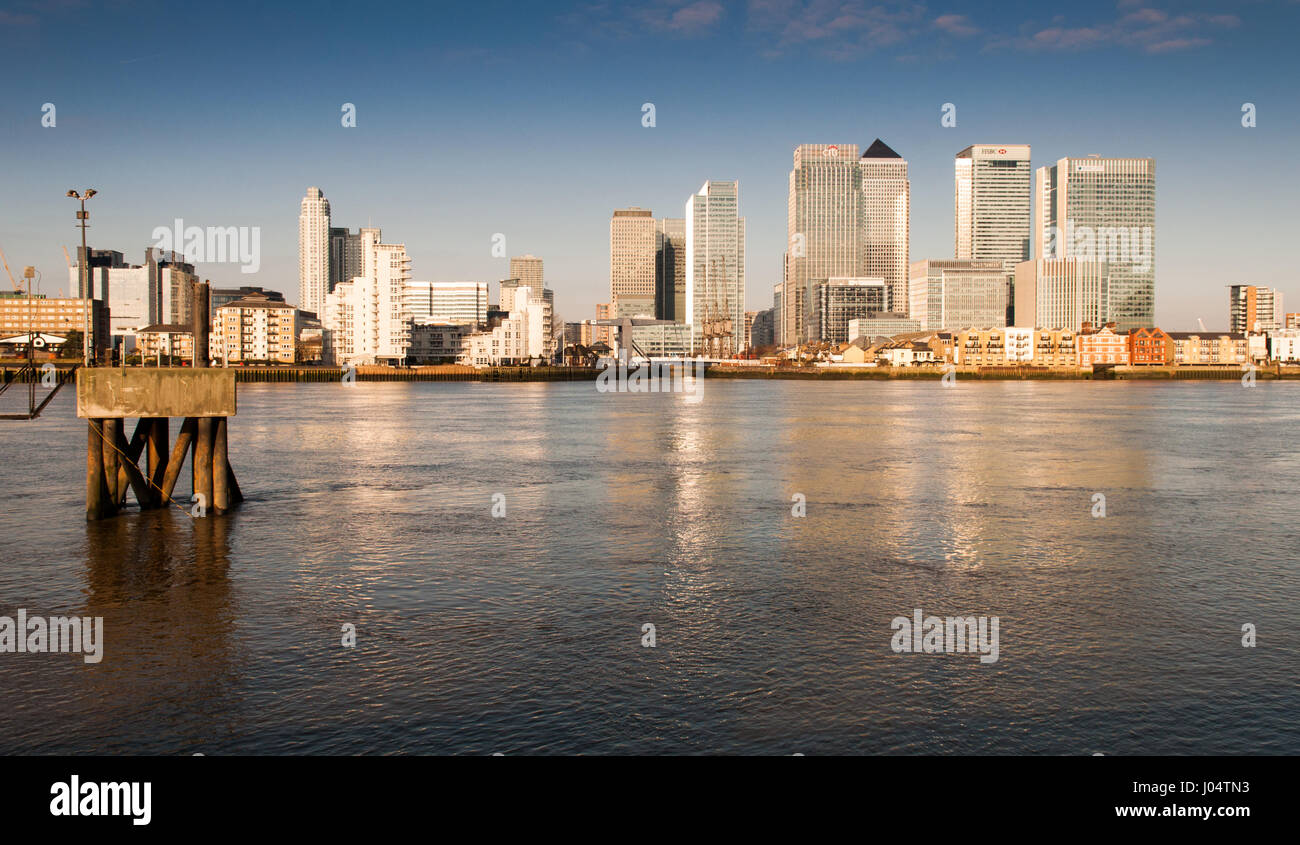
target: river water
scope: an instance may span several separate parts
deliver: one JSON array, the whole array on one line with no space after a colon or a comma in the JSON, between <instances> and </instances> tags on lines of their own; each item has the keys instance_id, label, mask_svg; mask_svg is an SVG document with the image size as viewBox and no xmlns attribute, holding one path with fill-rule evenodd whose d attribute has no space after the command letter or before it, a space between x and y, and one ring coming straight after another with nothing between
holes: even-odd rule
<instances>
[{"instance_id":1,"label":"river water","mask_svg":"<svg viewBox=\"0 0 1300 845\"><path fill-rule=\"evenodd\" d=\"M887 383L709 380L698 404L677 395L599 393L588 383L243 384L230 430L231 458L247 500L234 515L195 520L177 508L84 522L84 430L67 391L35 422L0 422L0 615L103 616L105 652L97 665L72 654L0 653L0 752L151 754L909 753L1300 754L1300 527L1299 384L1088 382ZM923 614L999 617L998 661L961 653L894 653L891 619ZM1257 646L1243 647L1245 624L1256 626ZM356 646L343 647L343 626L355 625ZM643 646L643 625L654 625L655 647ZM189 500L187 471L176 496Z\"/></svg>"}]
</instances>

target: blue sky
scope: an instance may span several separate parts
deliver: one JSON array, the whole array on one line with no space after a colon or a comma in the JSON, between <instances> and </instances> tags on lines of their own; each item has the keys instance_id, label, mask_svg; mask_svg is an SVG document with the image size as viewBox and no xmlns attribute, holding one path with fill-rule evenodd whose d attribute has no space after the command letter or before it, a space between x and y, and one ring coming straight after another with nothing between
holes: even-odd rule
<instances>
[{"instance_id":1,"label":"blue sky","mask_svg":"<svg viewBox=\"0 0 1300 845\"><path fill-rule=\"evenodd\" d=\"M1296 166L1299 4L1295 2L1148 2L1086 5L828 2L437 3L185 4L14 0L0 6L0 243L12 266L37 265L50 295L67 284L62 247L78 241L66 189L93 187L91 245L121 250L138 263L156 225L261 226L262 267L253 277L225 264L199 266L215 284L261 284L297 296L297 214L307 186L320 186L331 202L336 226L381 225L387 240L408 245L415 278L496 280L506 274L507 260L490 257L492 234L505 233L509 254L539 254L565 319L589 318L608 290L608 219L613 208L640 204L660 216L681 216L686 197L707 179L738 179L748 227L748 308L769 307L785 244L787 177L796 143L869 143L878 136L909 160L912 184L912 259L952 257L952 155L970 143L1030 143L1036 167L1066 156L1151 156L1157 159L1157 321L1168 328L1227 327L1227 284L1242 281L1283 288L1290 310L1300 311L1294 244L1300 215ZM357 128L339 125L344 102L357 106ZM957 105L957 127L940 127L944 102ZM1257 127L1240 126L1244 102L1257 105ZM641 126L643 102L655 103L657 126ZM55 128L40 126L45 102L58 108Z\"/></svg>"}]
</instances>

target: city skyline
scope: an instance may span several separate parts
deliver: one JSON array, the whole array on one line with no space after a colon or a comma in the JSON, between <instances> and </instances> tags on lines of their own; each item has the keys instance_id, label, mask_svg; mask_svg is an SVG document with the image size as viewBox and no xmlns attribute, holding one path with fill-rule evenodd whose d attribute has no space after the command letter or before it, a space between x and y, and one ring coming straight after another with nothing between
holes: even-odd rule
<instances>
[{"instance_id":1,"label":"city skyline","mask_svg":"<svg viewBox=\"0 0 1300 845\"><path fill-rule=\"evenodd\" d=\"M1280 73L1261 64L1291 8L1267 3L1228 14L1209 6L1183 16L1125 5L1075 11L1058 23L1027 4L1011 5L999 16L1029 30L987 19L979 10L925 13L896 23L896 40L872 43L869 30L785 35L759 10L728 6L696 26L655 4L612 10L512 10L508 25L490 5L457 13L427 45L403 34L379 56L366 28L356 57L296 56L293 67L260 64L264 78L206 57L186 71L202 105L179 109L188 142L183 152L139 117L166 112L158 106L123 111L122 103L155 103L160 60L147 49L126 50L105 74L84 76L85 58L51 46L82 31L130 43L183 26L200 45L212 38L180 16L143 26L95 9L81 16L20 6L0 27L25 36L6 58L5 146L12 162L11 202L0 213L1 248L44 271L43 292L57 293L63 246L74 244L73 220L62 193L70 183L94 185L101 193L90 205L92 246L138 254L154 228L179 217L203 226L261 226L265 260L251 279L229 265L199 264L198 273L220 285L257 284L298 299L293 211L308 186L321 186L342 223L386 226L388 237L407 244L417 277L436 280L507 278L509 255L544 256L560 314L588 317L608 286L604 227L612 209L636 205L676 218L682 197L705 180L737 180L745 194L748 231L745 308L768 308L786 245L785 194L790 152L799 144L842 138L864 146L880 136L908 162L912 197L910 252L912 260L953 257L952 159L961 149L990 139L1032 145L1034 170L1070 156L1151 156L1161 165L1155 323L1227 328L1221 303L1227 284L1250 283L1287 289L1286 221L1294 216L1295 176L1267 165L1282 158L1297 123ZM795 66L869 75L875 83L846 116L847 90L815 90L788 80ZM509 50L542 32L581 47L542 68ZM342 35L341 23L265 12L281 29L292 24L323 38ZM360 67L383 68L399 81L371 94L351 82ZM331 92L298 92L299 65L324 71L333 84ZM532 127L523 141L498 131L508 114ZM678 84L710 67L720 75L701 88ZM42 127L42 103L57 105L57 126ZM1241 126L1245 102L1259 108L1258 126ZM356 128L339 125L344 102L356 107ZM506 259L490 255L491 237L506 235ZM345 163L379 155L385 167L348 168ZM412 31L426 31L427 12L408 12ZM594 75L612 53L635 59ZM941 126L944 103L955 104L956 126ZM963 62L980 61L980 79L963 78ZM653 128L642 125L646 103L655 105ZM1092 81L1086 92L1073 86L1081 72ZM256 38L233 54L266 46ZM1232 62L1210 62L1230 50Z\"/></svg>"}]
</instances>

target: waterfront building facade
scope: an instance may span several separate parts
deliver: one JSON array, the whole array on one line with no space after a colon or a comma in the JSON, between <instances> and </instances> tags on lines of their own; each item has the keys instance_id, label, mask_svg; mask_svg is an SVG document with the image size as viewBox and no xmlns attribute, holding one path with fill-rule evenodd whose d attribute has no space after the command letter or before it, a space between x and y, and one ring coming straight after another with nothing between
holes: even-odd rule
<instances>
[{"instance_id":1,"label":"waterfront building facade","mask_svg":"<svg viewBox=\"0 0 1300 845\"><path fill-rule=\"evenodd\" d=\"M1128 352L1129 347L1127 333L1117 332L1113 323L1094 330L1091 326L1085 326L1076 336L1076 342L1079 367L1087 367L1103 364L1126 365L1130 362Z\"/></svg>"},{"instance_id":2,"label":"waterfront building facade","mask_svg":"<svg viewBox=\"0 0 1300 845\"><path fill-rule=\"evenodd\" d=\"M1167 332L1173 345L1173 364L1182 366L1189 365L1244 365L1250 362L1249 345L1247 336L1241 333L1189 332Z\"/></svg>"},{"instance_id":3,"label":"waterfront building facade","mask_svg":"<svg viewBox=\"0 0 1300 845\"><path fill-rule=\"evenodd\" d=\"M1134 366L1154 366L1171 364L1173 360L1173 343L1168 333L1157 327L1131 329L1128 334L1129 354L1129 365Z\"/></svg>"},{"instance_id":4,"label":"waterfront building facade","mask_svg":"<svg viewBox=\"0 0 1300 845\"><path fill-rule=\"evenodd\" d=\"M1268 336L1269 348L1268 355L1273 360L1289 364L1300 363L1300 328L1290 328L1273 331Z\"/></svg>"},{"instance_id":5,"label":"waterfront building facade","mask_svg":"<svg viewBox=\"0 0 1300 845\"><path fill-rule=\"evenodd\" d=\"M456 363L466 352L466 339L478 329L478 323L461 323L447 322L426 316L413 319L411 328L407 359L411 364L435 364Z\"/></svg>"}]
</instances>

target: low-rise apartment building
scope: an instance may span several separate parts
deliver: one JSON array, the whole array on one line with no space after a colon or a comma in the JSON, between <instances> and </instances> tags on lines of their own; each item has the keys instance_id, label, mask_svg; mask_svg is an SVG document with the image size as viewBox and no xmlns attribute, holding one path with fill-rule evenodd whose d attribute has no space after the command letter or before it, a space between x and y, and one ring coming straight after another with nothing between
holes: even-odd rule
<instances>
[{"instance_id":1,"label":"low-rise apartment building","mask_svg":"<svg viewBox=\"0 0 1300 845\"><path fill-rule=\"evenodd\" d=\"M216 309L212 319L211 345L214 362L270 364L294 364L296 359L297 313L295 307L284 302L273 300L263 293L253 292L239 299L227 303Z\"/></svg>"},{"instance_id":2,"label":"low-rise apartment building","mask_svg":"<svg viewBox=\"0 0 1300 845\"><path fill-rule=\"evenodd\" d=\"M1084 329L1076 335L1077 361L1078 367L1089 367L1099 365L1125 365L1129 363L1128 338L1126 333L1118 333L1113 329L1114 324L1109 324L1095 331L1086 322Z\"/></svg>"},{"instance_id":3,"label":"low-rise apartment building","mask_svg":"<svg viewBox=\"0 0 1300 845\"><path fill-rule=\"evenodd\" d=\"M1250 362L1248 339L1245 334L1235 333L1169 332L1173 347L1172 363L1176 365L1241 365Z\"/></svg>"},{"instance_id":4,"label":"low-rise apartment building","mask_svg":"<svg viewBox=\"0 0 1300 845\"><path fill-rule=\"evenodd\" d=\"M1157 327L1150 328L1134 328L1128 333L1129 361L1130 366L1155 366L1166 365L1172 362L1174 353L1174 344L1168 333Z\"/></svg>"}]
</instances>

